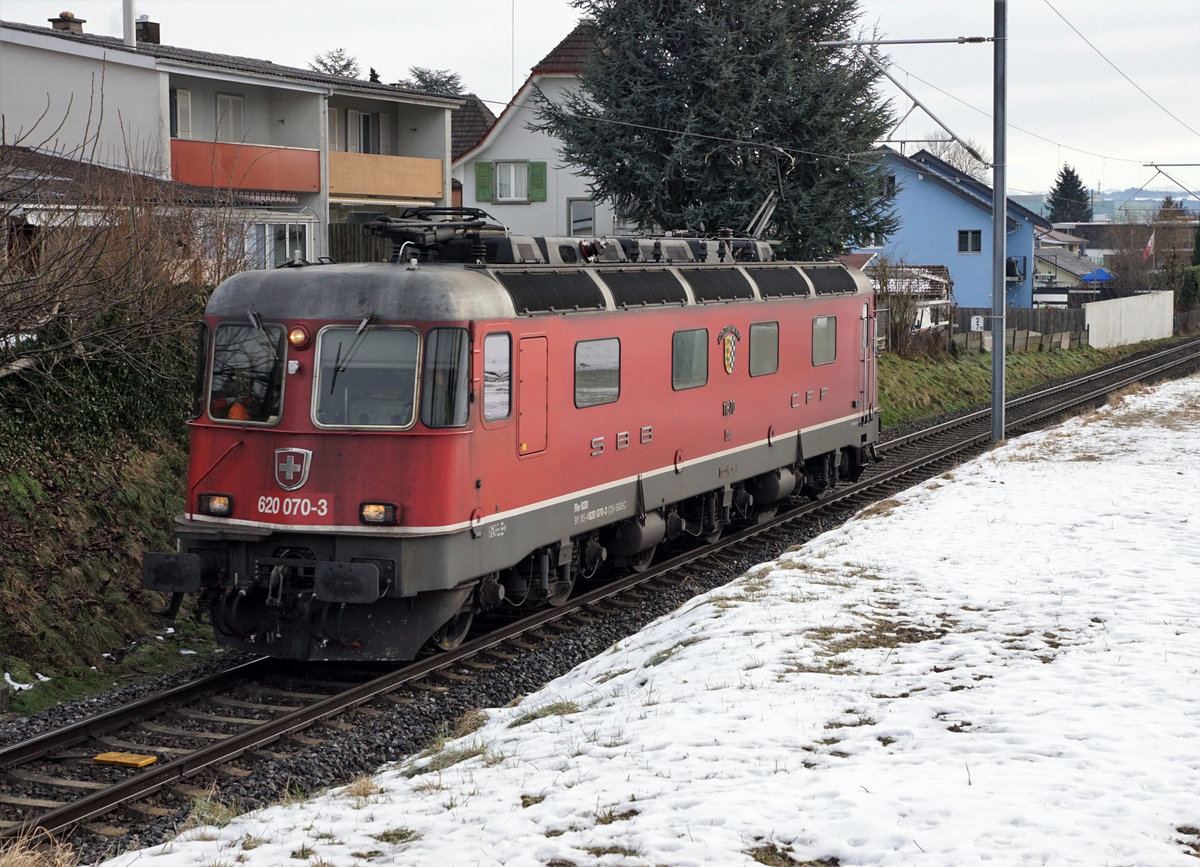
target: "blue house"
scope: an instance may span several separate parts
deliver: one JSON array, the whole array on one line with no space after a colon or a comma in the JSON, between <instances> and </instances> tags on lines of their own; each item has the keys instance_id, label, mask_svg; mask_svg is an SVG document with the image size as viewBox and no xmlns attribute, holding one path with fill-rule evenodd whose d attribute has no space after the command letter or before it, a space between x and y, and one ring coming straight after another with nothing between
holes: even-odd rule
<instances>
[{"instance_id":1,"label":"blue house","mask_svg":"<svg viewBox=\"0 0 1200 867\"><path fill-rule=\"evenodd\" d=\"M878 247L858 248L857 252L876 252L896 262L946 265L952 278L955 302L964 307L991 307L992 301L992 188L923 150L908 158L884 146L889 184L894 183L896 191L894 206L901 225L895 232L880 240ZM1035 234L1050 231L1052 225L1037 214L1009 199L1007 208L1006 271L1006 300L1009 307L1032 307Z\"/></svg>"}]
</instances>

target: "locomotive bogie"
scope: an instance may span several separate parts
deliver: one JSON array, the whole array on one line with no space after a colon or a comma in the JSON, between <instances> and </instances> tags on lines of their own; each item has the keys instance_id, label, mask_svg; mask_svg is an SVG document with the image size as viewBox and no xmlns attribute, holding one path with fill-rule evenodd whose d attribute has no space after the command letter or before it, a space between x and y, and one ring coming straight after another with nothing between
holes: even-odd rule
<instances>
[{"instance_id":1,"label":"locomotive bogie","mask_svg":"<svg viewBox=\"0 0 1200 867\"><path fill-rule=\"evenodd\" d=\"M732 521L768 514L796 491L819 497L838 481L857 478L876 438L872 300L865 279L826 265L625 264L585 266L347 265L242 273L218 287L205 314L206 377L196 402L186 512L178 521L179 553L146 555L143 578L149 588L177 594L199 590L223 642L281 656L318 659L398 659L411 657L428 640L445 649L461 641L474 613L504 605L561 605L577 581L610 566L644 569L665 540L718 537Z\"/></svg>"}]
</instances>

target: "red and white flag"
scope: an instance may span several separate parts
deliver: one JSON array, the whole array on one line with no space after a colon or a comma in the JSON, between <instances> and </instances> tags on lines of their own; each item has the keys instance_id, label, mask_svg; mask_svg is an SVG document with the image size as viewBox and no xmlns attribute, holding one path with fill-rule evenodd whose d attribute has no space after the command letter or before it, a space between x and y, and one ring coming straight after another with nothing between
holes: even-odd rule
<instances>
[{"instance_id":1,"label":"red and white flag","mask_svg":"<svg viewBox=\"0 0 1200 867\"><path fill-rule=\"evenodd\" d=\"M1150 259L1154 252L1155 242L1154 232L1153 231L1147 243L1143 253L1143 260L1145 261Z\"/></svg>"}]
</instances>

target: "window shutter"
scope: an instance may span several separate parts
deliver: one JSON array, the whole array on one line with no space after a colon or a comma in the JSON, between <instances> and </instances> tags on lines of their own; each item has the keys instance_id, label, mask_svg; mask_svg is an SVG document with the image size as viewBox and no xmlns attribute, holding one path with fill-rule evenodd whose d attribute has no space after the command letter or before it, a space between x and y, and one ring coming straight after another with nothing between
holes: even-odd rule
<instances>
[{"instance_id":1,"label":"window shutter","mask_svg":"<svg viewBox=\"0 0 1200 867\"><path fill-rule=\"evenodd\" d=\"M182 139L191 139L192 135L191 112L191 95L189 90L177 89L175 93L176 103L176 120L177 124L176 137Z\"/></svg>"},{"instance_id":2,"label":"window shutter","mask_svg":"<svg viewBox=\"0 0 1200 867\"><path fill-rule=\"evenodd\" d=\"M543 162L529 162L528 167L528 197L530 202L543 202L547 200L547 164Z\"/></svg>"},{"instance_id":3,"label":"window shutter","mask_svg":"<svg viewBox=\"0 0 1200 867\"><path fill-rule=\"evenodd\" d=\"M338 108L330 107L327 114L328 136L328 151L340 151L342 148L339 136L338 115Z\"/></svg>"},{"instance_id":4,"label":"window shutter","mask_svg":"<svg viewBox=\"0 0 1200 867\"><path fill-rule=\"evenodd\" d=\"M379 135L379 143L378 154L390 154L390 115L386 113L377 114Z\"/></svg>"},{"instance_id":5,"label":"window shutter","mask_svg":"<svg viewBox=\"0 0 1200 867\"><path fill-rule=\"evenodd\" d=\"M476 201L489 202L493 200L493 164L488 161L476 161L475 166L475 195Z\"/></svg>"},{"instance_id":6,"label":"window shutter","mask_svg":"<svg viewBox=\"0 0 1200 867\"><path fill-rule=\"evenodd\" d=\"M359 111L351 109L346 109L347 127L347 138L346 151L353 153L359 153L363 151L360 144L361 132L361 120Z\"/></svg>"},{"instance_id":7,"label":"window shutter","mask_svg":"<svg viewBox=\"0 0 1200 867\"><path fill-rule=\"evenodd\" d=\"M240 95L217 94L217 142L241 142L243 138L243 99Z\"/></svg>"}]
</instances>

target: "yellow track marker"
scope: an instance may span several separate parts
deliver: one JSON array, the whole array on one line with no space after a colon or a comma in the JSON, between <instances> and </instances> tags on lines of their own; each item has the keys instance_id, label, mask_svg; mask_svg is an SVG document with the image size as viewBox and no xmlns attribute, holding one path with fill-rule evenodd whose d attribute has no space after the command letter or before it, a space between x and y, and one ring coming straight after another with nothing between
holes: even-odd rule
<instances>
[{"instance_id":1,"label":"yellow track marker","mask_svg":"<svg viewBox=\"0 0 1200 867\"><path fill-rule=\"evenodd\" d=\"M158 756L119 752L107 752L95 756L94 761L100 763L113 764L137 768L145 767L157 761Z\"/></svg>"}]
</instances>

